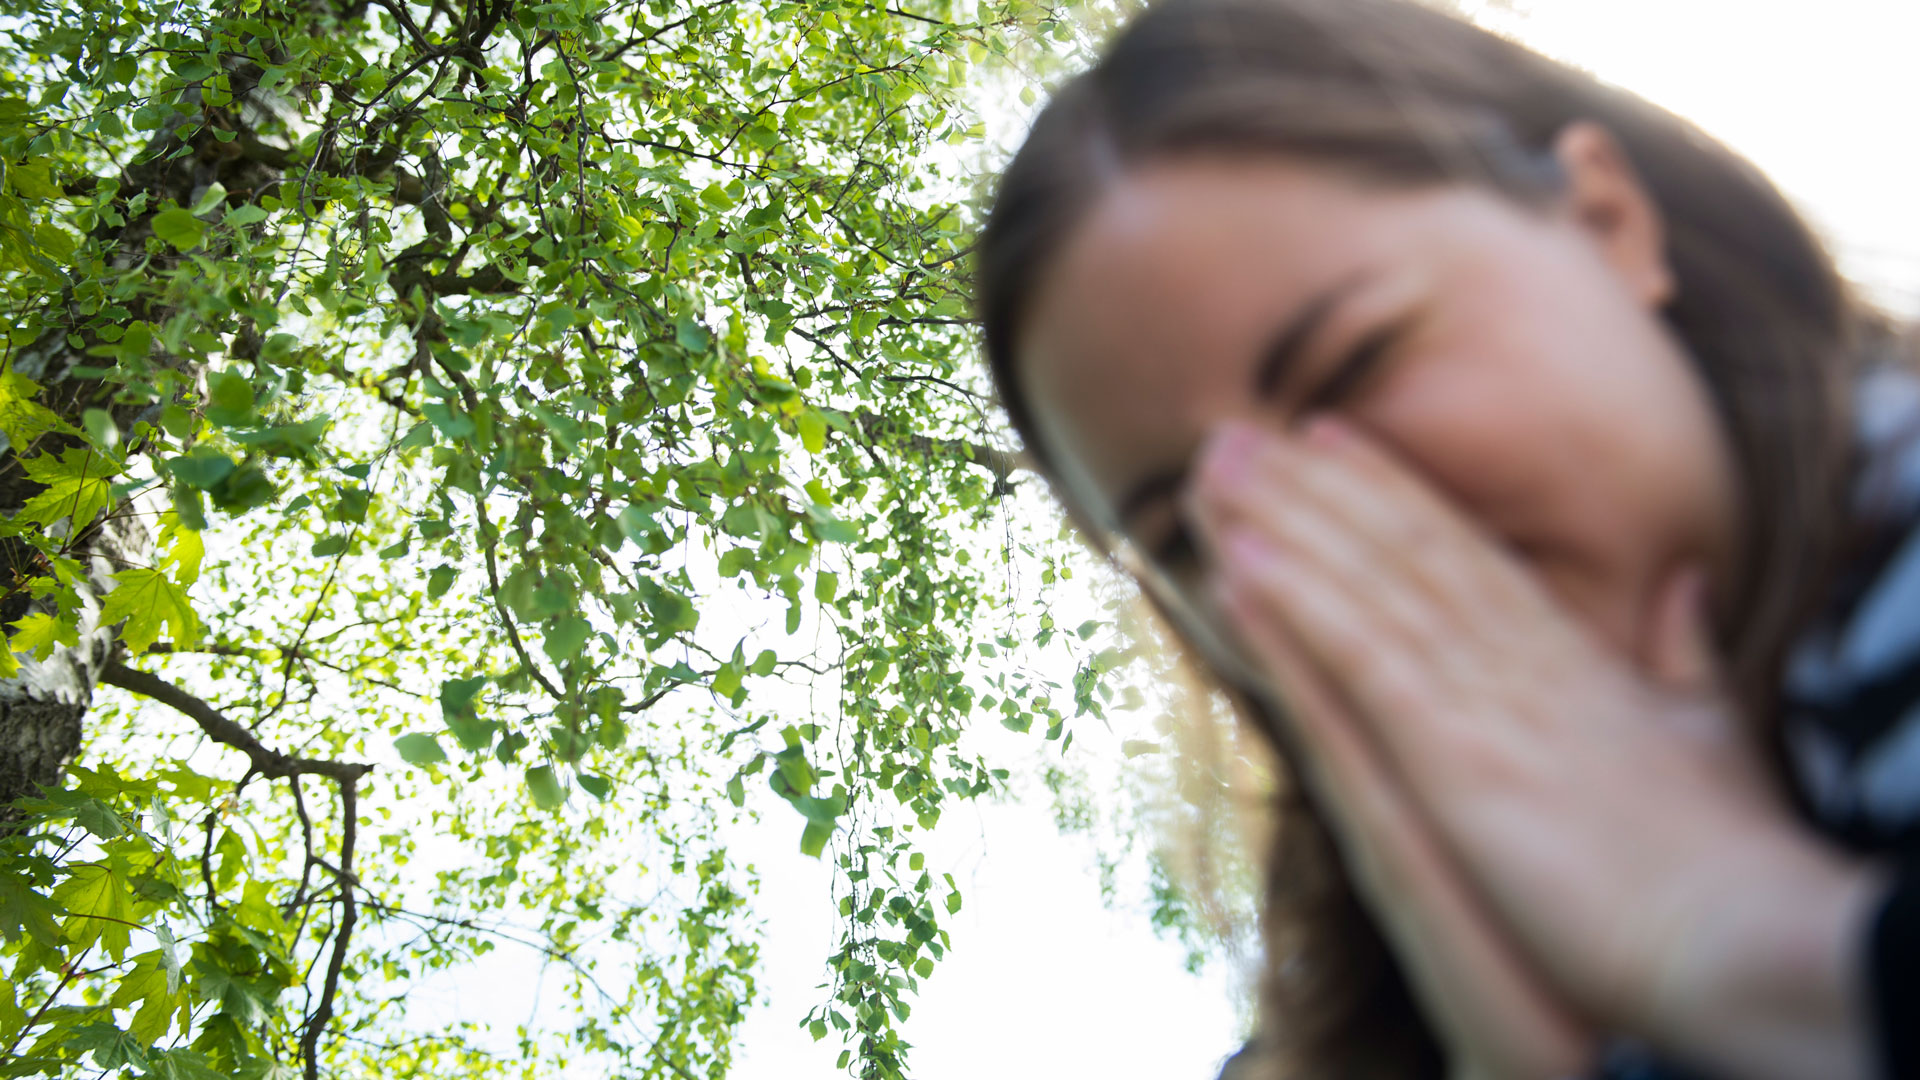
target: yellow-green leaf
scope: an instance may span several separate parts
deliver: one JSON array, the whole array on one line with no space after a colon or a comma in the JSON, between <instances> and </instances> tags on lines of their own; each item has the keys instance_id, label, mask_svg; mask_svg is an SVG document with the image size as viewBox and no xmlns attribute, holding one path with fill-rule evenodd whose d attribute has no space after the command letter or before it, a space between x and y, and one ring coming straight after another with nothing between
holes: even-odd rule
<instances>
[{"instance_id":1,"label":"yellow-green leaf","mask_svg":"<svg viewBox=\"0 0 1920 1080\"><path fill-rule=\"evenodd\" d=\"M73 446L58 456L43 454L21 461L28 478L45 485L45 489L26 502L16 518L49 526L71 515L76 527L90 523L111 502L111 477L118 472L112 463L88 448Z\"/></svg>"},{"instance_id":2,"label":"yellow-green leaf","mask_svg":"<svg viewBox=\"0 0 1920 1080\"><path fill-rule=\"evenodd\" d=\"M113 576L118 585L105 596L100 619L102 625L126 620L120 638L135 655L143 652L159 637L163 625L170 631L172 643L178 647L189 647L198 640L201 627L184 588L174 583L163 570L129 569Z\"/></svg>"},{"instance_id":3,"label":"yellow-green leaf","mask_svg":"<svg viewBox=\"0 0 1920 1080\"><path fill-rule=\"evenodd\" d=\"M10 652L29 654L44 662L58 645L74 646L78 644L77 628L68 621L46 612L33 612L10 624L16 629L10 639Z\"/></svg>"},{"instance_id":4,"label":"yellow-green leaf","mask_svg":"<svg viewBox=\"0 0 1920 1080\"><path fill-rule=\"evenodd\" d=\"M66 909L65 936L79 949L99 940L116 961L122 959L129 940L129 931L134 924L133 899L126 879L110 860L104 863L85 863L74 866L73 873L52 892L51 898Z\"/></svg>"},{"instance_id":5,"label":"yellow-green leaf","mask_svg":"<svg viewBox=\"0 0 1920 1080\"><path fill-rule=\"evenodd\" d=\"M818 454L825 447L826 422L819 412L809 409L799 414L796 420L799 434L804 447L810 453Z\"/></svg>"},{"instance_id":6,"label":"yellow-green leaf","mask_svg":"<svg viewBox=\"0 0 1920 1080\"><path fill-rule=\"evenodd\" d=\"M203 238L206 226L188 210L177 207L170 207L153 216L151 223L154 234L180 251L184 252L199 246Z\"/></svg>"},{"instance_id":7,"label":"yellow-green leaf","mask_svg":"<svg viewBox=\"0 0 1920 1080\"><path fill-rule=\"evenodd\" d=\"M17 1002L14 984L4 977L0 975L0 1040L11 1041L26 1023L26 1015Z\"/></svg>"},{"instance_id":8,"label":"yellow-green leaf","mask_svg":"<svg viewBox=\"0 0 1920 1080\"><path fill-rule=\"evenodd\" d=\"M156 1042L167 1033L169 1014L189 1006L187 995L171 983L163 954L158 951L141 955L133 968L122 977L110 1001L113 1008L137 1007L129 1030L142 1043Z\"/></svg>"},{"instance_id":9,"label":"yellow-green leaf","mask_svg":"<svg viewBox=\"0 0 1920 1080\"><path fill-rule=\"evenodd\" d=\"M204 555L204 544L200 533L182 524L176 512L168 511L162 515L159 542L168 546L168 552L158 565L174 568L173 578L181 587L189 586L196 581Z\"/></svg>"},{"instance_id":10,"label":"yellow-green leaf","mask_svg":"<svg viewBox=\"0 0 1920 1080\"><path fill-rule=\"evenodd\" d=\"M0 372L0 431L5 434L11 446L17 449L28 447L37 439L50 432L76 433L74 428L49 409L34 400L41 388L36 382L9 369Z\"/></svg>"}]
</instances>

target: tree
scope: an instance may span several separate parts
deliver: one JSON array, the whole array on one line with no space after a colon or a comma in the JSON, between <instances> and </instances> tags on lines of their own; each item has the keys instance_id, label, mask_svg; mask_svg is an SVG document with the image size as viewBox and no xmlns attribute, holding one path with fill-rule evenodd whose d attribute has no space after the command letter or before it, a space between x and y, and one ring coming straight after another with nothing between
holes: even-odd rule
<instances>
[{"instance_id":1,"label":"tree","mask_svg":"<svg viewBox=\"0 0 1920 1080\"><path fill-rule=\"evenodd\" d=\"M0 281L8 323L0 387L0 540L9 649L0 656L0 1059L9 1075L127 1072L167 1077L595 1072L640 1077L720 1076L753 987L752 877L718 842L716 824L767 799L790 806L803 850L835 859L843 929L822 1003L802 1021L845 1042L840 1064L865 1077L904 1076L909 996L950 944L940 923L961 901L914 847L952 801L988 794L1006 771L967 749L966 729L982 716L1065 743L1070 712L1098 713L1118 651L1093 623L1059 634L1040 594L1014 604L1004 570L1030 533L1006 508L1022 482L976 376L964 278L977 198L963 154L981 135L970 82L1009 58L1080 46L1062 14L1023 0L872 2L478 0L7 1L0 95ZM516 1034L410 1024L403 1002L421 980L511 942L568 970L569 1021ZM1067 570L1054 550L1029 548L1045 586ZM1044 672L1077 664L1063 701Z\"/></svg>"}]
</instances>

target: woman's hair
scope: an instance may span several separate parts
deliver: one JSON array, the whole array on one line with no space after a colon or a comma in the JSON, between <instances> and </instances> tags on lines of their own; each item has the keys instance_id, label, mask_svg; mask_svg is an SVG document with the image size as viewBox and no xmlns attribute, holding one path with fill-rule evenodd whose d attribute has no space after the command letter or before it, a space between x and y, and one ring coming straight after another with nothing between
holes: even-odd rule
<instances>
[{"instance_id":1,"label":"woman's hair","mask_svg":"<svg viewBox=\"0 0 1920 1080\"><path fill-rule=\"evenodd\" d=\"M976 299L989 365L1011 420L1044 470L1051 465L1013 368L1028 303L1070 234L1105 190L1131 170L1170 159L1272 156L1322 165L1386 187L1478 183L1535 207L1555 198L1565 182L1551 149L1557 134L1574 121L1597 121L1617 140L1664 219L1667 254L1678 288L1662 314L1708 387L1736 460L1744 515L1737 585L1720 610L1718 631L1732 689L1755 717L1767 718L1785 644L1814 608L1841 544L1851 453L1846 399L1867 336L1885 336L1856 306L1821 245L1774 187L1750 164L1668 112L1455 18L1405 0L1166 0L1132 20L1095 67L1059 88L1004 174L977 252ZM1257 1039L1228 1072L1238 1076L1393 1077L1440 1075L1441 1056L1371 921L1357 902L1327 835L1291 785L1281 785L1263 916L1268 963ZM1777 756L1777 723L1768 718L1760 735ZM1084 525L1088 507L1067 506Z\"/></svg>"}]
</instances>

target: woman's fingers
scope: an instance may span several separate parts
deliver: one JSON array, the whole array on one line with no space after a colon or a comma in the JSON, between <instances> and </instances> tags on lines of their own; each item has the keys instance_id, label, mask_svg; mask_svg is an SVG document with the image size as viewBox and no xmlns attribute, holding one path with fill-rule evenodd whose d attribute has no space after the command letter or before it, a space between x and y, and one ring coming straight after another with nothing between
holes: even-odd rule
<instances>
[{"instance_id":1,"label":"woman's fingers","mask_svg":"<svg viewBox=\"0 0 1920 1080\"><path fill-rule=\"evenodd\" d=\"M1255 525L1363 593L1368 604L1384 597L1402 609L1415 599L1425 606L1420 622L1408 624L1426 632L1428 641L1507 643L1515 627L1547 614L1549 605L1537 584L1504 551L1383 450L1352 429L1329 419L1310 424L1305 440L1278 437L1246 427L1228 430L1210 442L1202 459L1192 503L1203 529L1232 517Z\"/></svg>"},{"instance_id":2,"label":"woman's fingers","mask_svg":"<svg viewBox=\"0 0 1920 1080\"><path fill-rule=\"evenodd\" d=\"M1363 603L1333 564L1285 550L1251 529L1230 524L1221 540L1221 580L1225 591L1242 610L1259 610L1294 635L1311 659L1326 669L1365 712L1400 716L1426 711L1451 690L1435 679L1426 658L1441 647L1437 630L1428 625L1420 600L1397 588L1392 581L1379 581Z\"/></svg>"},{"instance_id":3,"label":"woman's fingers","mask_svg":"<svg viewBox=\"0 0 1920 1080\"><path fill-rule=\"evenodd\" d=\"M1303 745L1310 774L1304 778L1326 812L1362 895L1382 922L1418 993L1445 1036L1464 1072L1492 1077L1551 1077L1576 1075L1592 1062L1593 1040L1581 1021L1548 989L1471 891L1332 686L1311 664L1281 626L1246 591L1229 587L1221 591L1221 607L1256 658L1283 689L1290 720Z\"/></svg>"},{"instance_id":4,"label":"woman's fingers","mask_svg":"<svg viewBox=\"0 0 1920 1080\"><path fill-rule=\"evenodd\" d=\"M1705 575L1696 567L1688 566L1671 573L1657 595L1641 666L1651 679L1675 693L1708 695L1718 689L1719 667L1714 651L1706 597Z\"/></svg>"}]
</instances>

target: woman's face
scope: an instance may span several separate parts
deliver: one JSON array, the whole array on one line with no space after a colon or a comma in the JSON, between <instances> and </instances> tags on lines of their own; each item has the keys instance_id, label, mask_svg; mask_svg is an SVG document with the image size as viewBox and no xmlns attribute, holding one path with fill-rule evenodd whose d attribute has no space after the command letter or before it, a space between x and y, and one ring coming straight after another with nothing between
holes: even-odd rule
<instances>
[{"instance_id":1,"label":"woman's face","mask_svg":"<svg viewBox=\"0 0 1920 1080\"><path fill-rule=\"evenodd\" d=\"M1656 312L1672 292L1656 213L1603 134L1561 140L1569 193L1554 207L1532 209L1473 185L1401 189L1362 184L1332 170L1276 160L1193 160L1149 166L1112 185L1076 228L1040 283L1017 343L1016 370L1048 454L1108 509L1134 543L1180 577L1198 571L1180 519L1180 497L1198 447L1224 422L1253 421L1279 429L1314 411L1332 411L1368 433L1536 571L1541 580L1608 642L1637 653L1654 588L1683 561L1702 564L1717 588L1729 578L1737 500L1726 448L1702 385Z\"/></svg>"}]
</instances>

